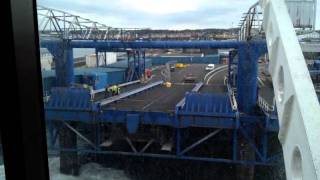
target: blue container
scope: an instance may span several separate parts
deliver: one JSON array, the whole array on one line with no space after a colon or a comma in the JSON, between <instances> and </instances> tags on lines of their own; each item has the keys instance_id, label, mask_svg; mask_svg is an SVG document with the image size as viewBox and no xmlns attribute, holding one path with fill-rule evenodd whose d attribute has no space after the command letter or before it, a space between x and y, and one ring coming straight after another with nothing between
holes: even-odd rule
<instances>
[{"instance_id":1,"label":"blue container","mask_svg":"<svg viewBox=\"0 0 320 180\"><path fill-rule=\"evenodd\" d=\"M94 89L100 89L105 88L107 85L124 83L125 79L126 70L121 68L77 68L75 69L74 70L74 83L79 84L86 84L90 86ZM42 74L43 90L47 95L51 89L51 88L56 86L56 81L55 72L54 70L51 70L47 71L43 71Z\"/></svg>"},{"instance_id":2,"label":"blue container","mask_svg":"<svg viewBox=\"0 0 320 180\"><path fill-rule=\"evenodd\" d=\"M108 85L115 84L123 83L125 79L125 74L126 70L121 68L83 68L81 69L76 69L76 74L80 73L83 77L83 81L79 83L82 84L87 84L91 86L95 89L100 89L104 88Z\"/></svg>"},{"instance_id":3,"label":"blue container","mask_svg":"<svg viewBox=\"0 0 320 180\"><path fill-rule=\"evenodd\" d=\"M145 62L145 68L151 68L152 66L152 59L146 59Z\"/></svg>"},{"instance_id":4,"label":"blue container","mask_svg":"<svg viewBox=\"0 0 320 180\"><path fill-rule=\"evenodd\" d=\"M107 68L124 68L124 69L128 68L128 61L126 60L120 60L122 61L118 61L114 63L107 65ZM130 62L132 61L134 60L130 60Z\"/></svg>"},{"instance_id":5,"label":"blue container","mask_svg":"<svg viewBox=\"0 0 320 180\"><path fill-rule=\"evenodd\" d=\"M90 86L92 86L93 89L99 89L104 88L107 83L107 75L106 73L92 72L88 72L81 75L81 81L76 83L81 84L86 84Z\"/></svg>"},{"instance_id":6,"label":"blue container","mask_svg":"<svg viewBox=\"0 0 320 180\"><path fill-rule=\"evenodd\" d=\"M125 79L125 71L112 71L114 72L110 72L108 73L107 82L108 85L117 84L119 84L124 83Z\"/></svg>"}]
</instances>

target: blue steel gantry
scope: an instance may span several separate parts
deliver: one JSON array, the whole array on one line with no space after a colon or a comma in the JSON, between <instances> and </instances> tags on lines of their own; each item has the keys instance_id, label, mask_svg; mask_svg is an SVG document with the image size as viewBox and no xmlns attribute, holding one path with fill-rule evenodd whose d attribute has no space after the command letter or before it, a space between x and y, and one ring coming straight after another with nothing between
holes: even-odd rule
<instances>
[{"instance_id":1,"label":"blue steel gantry","mask_svg":"<svg viewBox=\"0 0 320 180\"><path fill-rule=\"evenodd\" d=\"M178 42L166 41L145 42L141 41L133 42L103 41L67 41L68 48L61 48L67 52L61 54L66 54L66 60L62 59L60 54L56 54L52 49L60 49L62 41L42 41L40 46L48 48L53 55L57 64L60 62L65 62L57 70L57 79L60 79L60 87L52 89L52 94L49 101L46 105L46 119L49 121L79 121L89 123L115 123L124 124L127 128L129 132L135 133L139 125L151 125L166 126L174 128L176 136L176 153L171 155L125 152L117 152L121 154L132 154L144 156L171 157L186 159L198 159L195 157L189 157L184 155L185 151L190 149L180 150L179 145L182 138L180 134L181 129L191 127L202 127L216 129L225 129L234 131L233 150L233 156L231 159L209 158L197 158L202 160L239 163L260 164L268 164L270 158L265 149L267 145L263 143L261 149L257 146L250 134L257 124L262 125L264 134L277 130L275 117L271 116L260 115L255 112L257 101L257 68L258 58L266 52L266 47L265 42L215 41ZM103 101L93 102L90 98L90 91L72 87L73 64L72 49L81 47L88 48L97 48L105 50L130 48L135 49L160 48L232 48L237 49L238 54L237 83L236 81L238 109L231 109L229 94L223 95L213 95L191 92L186 95L184 102L176 104L176 110L173 115L165 112L137 112L113 110L105 110L100 106ZM243 134L250 143L259 158L254 161L241 160L237 158L237 137L239 133ZM109 153L99 149L99 142L96 143L95 153ZM244 127L248 124L256 124L251 127ZM119 100L129 96L123 95ZM201 143L205 139L201 139L197 145ZM149 87L142 90L148 90Z\"/></svg>"},{"instance_id":2,"label":"blue steel gantry","mask_svg":"<svg viewBox=\"0 0 320 180\"><path fill-rule=\"evenodd\" d=\"M128 41L120 40L60 39L42 38L40 42L41 47L48 49L53 56L56 69L57 87L52 88L50 98L45 104L45 116L49 128L50 150L61 151L61 159L64 163L64 173L71 173L70 169L75 168L75 160L70 159L70 153L74 159L77 152L103 154L115 154L152 157L194 160L252 165L267 165L274 164L278 153L268 152L268 138L270 134L278 130L277 116L262 111L257 107L258 89L258 58L267 53L266 41L238 41L234 40L220 41L156 41L134 40ZM162 85L162 81L157 81L115 96L96 101L93 99L94 94L90 89L74 87L73 58L73 48L94 48L98 52L128 52L128 65L131 67L127 74L127 81L137 80L144 71L145 49L217 49L232 48L229 59L228 92L223 94L205 93L199 93L204 83L198 83L177 102L173 111L163 111L119 109L105 108L109 104L120 101L126 101L126 99L135 95L148 92L152 94L152 89ZM214 155L210 152L200 153L194 150L220 134L226 137L230 147L225 155ZM103 145L107 140L110 144L113 139L105 134L115 131L113 126L120 127L122 134L121 138L127 141L131 149L111 149ZM142 132L151 135L145 139L145 144L139 148L128 138ZM150 147L155 143L159 143L174 151L167 152L156 150ZM248 145L253 157L243 156L240 151L243 143ZM82 126L94 127L87 137L81 132ZM89 146L78 146L76 136L84 141ZM203 132L201 137L192 133L199 130ZM59 146L56 145L58 137L62 137L59 141ZM215 144L209 144L210 148L214 148ZM106 126L110 127L106 133ZM156 134L152 131L161 131ZM231 78L232 74L236 78ZM234 102L238 106L233 106Z\"/></svg>"}]
</instances>

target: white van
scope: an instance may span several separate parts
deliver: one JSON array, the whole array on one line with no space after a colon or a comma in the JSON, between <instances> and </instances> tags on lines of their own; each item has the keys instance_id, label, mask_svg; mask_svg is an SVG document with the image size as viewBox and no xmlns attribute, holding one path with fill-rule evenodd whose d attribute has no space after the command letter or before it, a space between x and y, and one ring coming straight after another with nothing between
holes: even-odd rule
<instances>
[{"instance_id":1,"label":"white van","mask_svg":"<svg viewBox=\"0 0 320 180\"><path fill-rule=\"evenodd\" d=\"M206 71L210 71L214 69L215 68L215 64L208 64L205 69Z\"/></svg>"}]
</instances>

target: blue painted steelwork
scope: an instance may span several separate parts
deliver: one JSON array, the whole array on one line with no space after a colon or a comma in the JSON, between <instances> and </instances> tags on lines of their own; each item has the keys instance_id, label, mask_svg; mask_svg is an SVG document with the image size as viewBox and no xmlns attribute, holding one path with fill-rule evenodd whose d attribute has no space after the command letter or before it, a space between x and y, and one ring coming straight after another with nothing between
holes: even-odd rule
<instances>
[{"instance_id":1,"label":"blue painted steelwork","mask_svg":"<svg viewBox=\"0 0 320 180\"><path fill-rule=\"evenodd\" d=\"M228 95L227 94L223 95L207 94L191 93L187 93L185 98L186 98L184 105L180 107L178 107L178 111L176 113L179 115L191 115L208 116L229 117L235 117L235 112L232 110Z\"/></svg>"},{"instance_id":2,"label":"blue painted steelwork","mask_svg":"<svg viewBox=\"0 0 320 180\"><path fill-rule=\"evenodd\" d=\"M252 143L249 137L248 138L260 159L253 161L239 160L237 157L237 151L238 147L237 142L239 131L243 134L247 135L246 132L242 128L241 123L260 123L263 117L253 117L243 116L237 117L234 112L232 112L227 95L205 95L207 104L201 107L199 103L204 100L200 96L200 94L195 94L195 92L191 92L187 95L186 100L185 107L189 104L194 107L200 107L198 108L187 108L181 107L177 108L178 112L174 115L162 112L140 112L130 111L108 110L93 110L91 102L86 90L82 89L58 88L57 92L64 95L55 94L57 95L52 97L52 103L48 103L46 107L46 117L47 121L52 122L68 121L85 122L90 123L90 122L126 124L129 133L135 133L139 124L144 125L153 125L168 126L174 128L176 132L176 154L170 156L171 158L184 159L184 158L189 159L214 162L253 164L271 164L266 156L265 147L264 145L261 151L256 145ZM194 143L184 150L180 147L181 142L184 137L180 134L181 128L186 128L188 127L199 127L214 128L234 130L233 136L232 155L230 159L219 160L218 158L206 157L196 157L183 155L185 152L189 151L205 141L212 136L206 136L199 141ZM120 151L116 152L107 151L99 149L94 152L106 154L113 153L130 155L149 156L151 153L124 152ZM84 98L77 103L71 103L71 98L66 100L65 96L76 93L72 91L79 91L79 96ZM208 97L214 98L215 101L219 101L217 108L208 108L213 106L212 100ZM152 154L152 157L160 157L167 158L165 154ZM66 108L65 106L70 104L74 104L72 108ZM192 98L197 99L198 103L190 101ZM199 89L200 84L195 86L195 91ZM61 103L54 101L54 99L61 99ZM189 113L191 114L186 113L187 109L195 113ZM82 150L87 153L90 149L86 149ZM100 130L97 135L100 137ZM72 100L77 101L77 97ZM266 133L270 131L267 128Z\"/></svg>"},{"instance_id":3,"label":"blue painted steelwork","mask_svg":"<svg viewBox=\"0 0 320 180\"><path fill-rule=\"evenodd\" d=\"M66 87L71 86L71 85L74 81L73 59L73 50L71 46L70 45L70 41L68 40L64 40L58 42L53 45L55 46L50 46L46 47L52 55L53 56L53 60L55 63L55 68L57 84L56 85L60 87Z\"/></svg>"},{"instance_id":4,"label":"blue painted steelwork","mask_svg":"<svg viewBox=\"0 0 320 180\"><path fill-rule=\"evenodd\" d=\"M244 45L239 47L238 52L238 70L237 75L238 73L237 80L237 99L239 106L239 111L247 113L252 113L252 112L256 106L258 85L257 79L258 75L258 58L263 54L267 53L267 49L266 44L262 44L253 42L254 43Z\"/></svg>"},{"instance_id":5,"label":"blue painted steelwork","mask_svg":"<svg viewBox=\"0 0 320 180\"><path fill-rule=\"evenodd\" d=\"M59 85L67 88L53 90L53 94L46 105L46 120L50 122L68 121L92 123L119 124L126 125L128 133L133 133L137 132L140 125L151 125L161 127L167 127L172 129L175 135L175 153L171 154L161 154L117 151L118 152L107 151L100 149L93 151L89 149L80 150L78 149L61 149L64 150L110 154L114 153L128 155L171 158L208 161L213 162L235 163L248 164L270 164L267 149L266 141L268 132L276 130L274 125L275 118L268 117L257 115L252 111L256 105L257 85L257 61L260 55L266 52L265 42L261 41L257 42L225 41L135 41L131 42L109 41L71 41L67 43L61 43L61 41L49 40L41 41L41 46L49 48L54 55L59 69L57 75L61 79ZM69 88L73 81L73 70L70 69L70 62L72 62L72 54L69 50L73 48L95 48L99 51L121 50L124 51L129 48L139 52L138 57L142 57L139 50L147 48L233 48L238 50L237 69L238 67L236 83L240 113L232 109L229 98L227 94L214 95L210 94L202 94L194 92L187 93L184 100L180 101L176 106L175 112L152 112L121 110L104 109L100 106L102 102L92 102L88 90ZM185 137L182 132L186 129L193 127L217 129L225 129L232 132L232 153L230 159L223 159L208 157L202 157L190 156L185 154L215 135L217 131L211 133L182 150L183 141ZM238 156L239 147L238 140L240 134L245 137L254 150L259 159L254 161L240 160ZM262 138L262 144L261 148L252 141L252 132L255 127L263 127ZM133 62L133 73L142 74L144 67L134 59ZM102 130L97 128L96 137L97 144L99 144ZM60 48L65 48L61 44L67 45L66 50L56 50ZM64 80L62 74L68 75ZM68 55L62 57L61 52Z\"/></svg>"},{"instance_id":6,"label":"blue painted steelwork","mask_svg":"<svg viewBox=\"0 0 320 180\"><path fill-rule=\"evenodd\" d=\"M232 152L232 158L235 162L238 158L238 130L240 127L240 118L236 118L233 132L232 147L233 151Z\"/></svg>"},{"instance_id":7,"label":"blue painted steelwork","mask_svg":"<svg viewBox=\"0 0 320 180\"><path fill-rule=\"evenodd\" d=\"M50 99L49 100L45 105L46 110L52 111L52 110L73 111L85 111L87 112L96 110L96 105L92 103L91 98L90 91L89 89L81 88L77 88L73 87L69 88L63 87L54 87L56 88L52 88L51 93Z\"/></svg>"},{"instance_id":8,"label":"blue painted steelwork","mask_svg":"<svg viewBox=\"0 0 320 180\"><path fill-rule=\"evenodd\" d=\"M176 118L177 118L178 112L184 107L186 102L186 98L185 97L177 103L175 107ZM200 83L197 83L193 89L192 88L191 92L198 92L201 88L203 86L203 82L198 82Z\"/></svg>"},{"instance_id":9,"label":"blue painted steelwork","mask_svg":"<svg viewBox=\"0 0 320 180\"><path fill-rule=\"evenodd\" d=\"M247 131L240 124L234 133L239 131L242 135L246 137L246 139L250 144L259 158L260 159L254 160L243 160L238 159L237 154L238 154L237 149L239 148L237 142L238 136L238 132L234 138L232 149L232 153L229 159L214 158L210 156L207 157L203 156L195 156L191 154L186 154L215 135L223 129L217 129L212 131L212 132L193 143L182 149L181 143L185 137L183 136L181 132L184 129L178 128L175 129L176 139L175 146L176 152L168 154L150 153L144 153L137 151L131 152L117 151L113 151L100 149L95 151L95 153L108 154L132 155L135 156L157 157L160 158L168 158L167 154L171 158L182 159L186 159L202 161L216 162L231 163L250 164L259 165L257 164L264 165L270 165L273 163L272 159L273 155L267 154L266 150L266 146L259 148L253 141L247 133ZM92 150L90 148L82 149L67 149L63 148L61 149L57 149L55 150L69 151L88 152ZM131 114L128 116L133 116L136 122L142 119L138 118L139 114ZM135 129L138 123L134 124ZM133 118L128 118L131 119ZM97 121L100 122L102 121ZM131 128L133 127L128 127Z\"/></svg>"},{"instance_id":10,"label":"blue painted steelwork","mask_svg":"<svg viewBox=\"0 0 320 180\"><path fill-rule=\"evenodd\" d=\"M181 156L189 151L193 149L197 146L199 145L210 138L214 136L222 130L223 129L218 129L216 130L202 138L196 142L191 145L187 147L183 150L179 152L178 156Z\"/></svg>"},{"instance_id":11,"label":"blue painted steelwork","mask_svg":"<svg viewBox=\"0 0 320 180\"><path fill-rule=\"evenodd\" d=\"M167 126L176 128L199 127L215 128L234 129L236 126L236 120L237 118L236 113L231 114L223 113L204 113L195 115L191 113L184 112L180 112L178 117L174 114L169 113L165 112L148 112L125 110L114 110L110 109L106 110L95 110L94 105L91 112L86 109L74 108L65 109L61 109L64 107L56 108L50 108L46 106L46 120L51 121L76 121L88 123L97 120L106 123L113 123L126 124L127 120L127 114L138 114L140 118L140 123L144 125L154 125ZM258 123L263 122L264 116L249 116L240 114L240 118L242 122L253 123ZM267 130L270 132L274 131L276 127L270 124Z\"/></svg>"},{"instance_id":12,"label":"blue painted steelwork","mask_svg":"<svg viewBox=\"0 0 320 180\"><path fill-rule=\"evenodd\" d=\"M127 114L127 121L126 126L129 134L133 134L137 132L139 125L139 123L140 119L138 114Z\"/></svg>"},{"instance_id":13,"label":"blue painted steelwork","mask_svg":"<svg viewBox=\"0 0 320 180\"><path fill-rule=\"evenodd\" d=\"M179 121L173 119L173 117L167 114L163 113L159 114L155 112L153 115L149 114L151 112L145 112L150 115L144 115L138 112L123 112L122 116L119 115L119 111L113 111L113 114L104 112L104 118L102 119L96 117L96 122L104 122L119 123L123 124L127 122L133 118L127 118L130 116L135 116L135 122L142 122L141 124L167 125L171 125L175 128L176 134L176 154L169 156L173 156L170 158L175 158L179 159L184 158L188 159L191 157L183 155L186 152L192 149L196 146L200 144L212 136L206 136L199 141L181 151L180 144L183 137L180 133L180 128L186 125L186 119L179 119ZM249 164L257 164L266 165L271 163L270 159L267 155L265 146L263 146L261 150L251 141L246 132L241 126L239 121L236 119L232 119L232 121L228 128L235 129L234 133L240 130L241 133L245 134L247 138L250 142L253 147L260 158L259 160L253 161L239 160L237 157L237 151L238 147L237 143L238 135L234 136L232 149L232 157L229 159L225 159L221 162L219 158L205 157L195 157L191 156L193 160L207 161L214 162L234 163ZM163 158L167 158L165 154L135 153L137 152L124 152L120 151L118 152L102 150L99 150L94 153L110 154L108 153L131 155L146 156ZM199 120L192 120L195 124L190 123L189 126L205 125L205 127L209 127L207 121L220 121L216 118L205 119L201 118L202 123L199 124ZM225 126L216 127L218 126L212 126L215 128L219 128L228 129L226 126L227 119L223 119L220 123ZM94 116L88 118L88 122L92 121ZM91 149L85 149L83 151L87 152ZM250 123L245 121L240 121L243 123ZM133 125L137 128L137 123ZM240 119L249 119L244 117ZM81 113L80 117L84 116ZM83 152L80 149L79 152ZM161 119L160 117L164 117Z\"/></svg>"},{"instance_id":14,"label":"blue painted steelwork","mask_svg":"<svg viewBox=\"0 0 320 180\"><path fill-rule=\"evenodd\" d=\"M247 44L247 42L243 41L228 40L222 41L124 41L101 41L79 40L74 40L70 42L70 48L97 48L100 50L105 50L109 51L117 49L142 49L146 48L153 49L167 49L188 48L212 49L215 48L237 48L240 46ZM40 43L41 47L45 48L49 48L54 47L61 43L61 40L41 40ZM258 44L260 43L264 44L264 41L259 41L254 44Z\"/></svg>"}]
</instances>

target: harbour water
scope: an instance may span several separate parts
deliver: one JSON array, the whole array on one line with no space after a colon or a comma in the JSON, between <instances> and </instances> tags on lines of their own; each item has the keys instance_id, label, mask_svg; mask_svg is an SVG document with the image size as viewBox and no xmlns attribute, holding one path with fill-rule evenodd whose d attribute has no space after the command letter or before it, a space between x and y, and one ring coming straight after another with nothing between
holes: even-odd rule
<instances>
[{"instance_id":1,"label":"harbour water","mask_svg":"<svg viewBox=\"0 0 320 180\"><path fill-rule=\"evenodd\" d=\"M96 163L88 163L81 166L79 176L64 175L59 172L59 157L53 157L49 159L50 180L146 180L153 179L151 180L181 179L185 180L202 179L217 179L221 180L236 179L235 166L233 165L195 162L167 160L147 159L125 158L118 158L111 157L107 158L109 163L104 164L104 165ZM255 179L264 180L285 180L284 166L276 167L261 167L256 167ZM0 180L5 180L4 166L3 163L0 167Z\"/></svg>"},{"instance_id":2,"label":"harbour water","mask_svg":"<svg viewBox=\"0 0 320 180\"><path fill-rule=\"evenodd\" d=\"M115 169L102 167L102 166L96 163L89 163L81 166L79 176L74 176L61 174L59 171L59 158L55 157L56 158L49 158L49 160L50 180L130 180L126 174L125 175L124 171Z\"/></svg>"}]
</instances>

